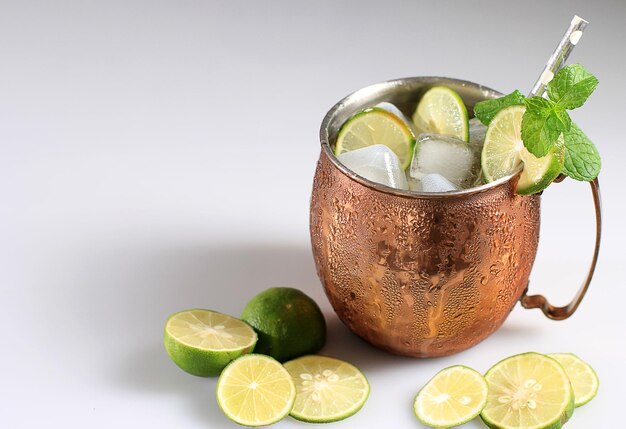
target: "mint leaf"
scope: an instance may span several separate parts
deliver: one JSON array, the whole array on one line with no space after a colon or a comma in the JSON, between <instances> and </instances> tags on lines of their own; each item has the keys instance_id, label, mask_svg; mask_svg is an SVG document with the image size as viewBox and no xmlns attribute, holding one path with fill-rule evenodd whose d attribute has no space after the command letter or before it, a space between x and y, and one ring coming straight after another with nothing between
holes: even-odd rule
<instances>
[{"instance_id":1,"label":"mint leaf","mask_svg":"<svg viewBox=\"0 0 626 429\"><path fill-rule=\"evenodd\" d=\"M498 112L504 108L516 105L524 105L525 96L518 90L516 90L511 93L502 97L495 99L482 101L477 103L474 108L474 116L480 120L484 125L488 125Z\"/></svg>"},{"instance_id":2,"label":"mint leaf","mask_svg":"<svg viewBox=\"0 0 626 429\"><path fill-rule=\"evenodd\" d=\"M553 118L556 128L561 132L569 131L572 123L569 115L566 110L555 109L551 114Z\"/></svg>"},{"instance_id":3,"label":"mint leaf","mask_svg":"<svg viewBox=\"0 0 626 429\"><path fill-rule=\"evenodd\" d=\"M539 96L533 96L524 100L524 104L526 105L526 111L531 114L543 117L547 117L551 113L554 111L556 104L550 100L544 98Z\"/></svg>"},{"instance_id":4,"label":"mint leaf","mask_svg":"<svg viewBox=\"0 0 626 429\"><path fill-rule=\"evenodd\" d=\"M595 179L599 173L601 166L601 160L598 152L595 146L576 124L572 123L569 131L564 133L565 151L565 159L563 172L573 179L581 181L590 181Z\"/></svg>"},{"instance_id":5,"label":"mint leaf","mask_svg":"<svg viewBox=\"0 0 626 429\"><path fill-rule=\"evenodd\" d=\"M549 114L546 116L534 114L527 110L522 117L521 135L524 145L528 151L537 157L544 157L556 143L561 133L558 129L555 123L554 115Z\"/></svg>"},{"instance_id":6,"label":"mint leaf","mask_svg":"<svg viewBox=\"0 0 626 429\"><path fill-rule=\"evenodd\" d=\"M547 86L548 95L550 99L563 109L571 110L582 106L587 99L595 89L598 84L598 79L590 73L580 64L572 64L561 68Z\"/></svg>"}]
</instances>

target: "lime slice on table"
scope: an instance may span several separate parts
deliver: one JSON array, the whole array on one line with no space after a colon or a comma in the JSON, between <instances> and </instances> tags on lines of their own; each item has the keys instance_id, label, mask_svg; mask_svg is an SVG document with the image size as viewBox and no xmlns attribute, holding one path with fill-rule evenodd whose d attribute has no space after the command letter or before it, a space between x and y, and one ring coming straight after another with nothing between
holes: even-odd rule
<instances>
[{"instance_id":1,"label":"lime slice on table","mask_svg":"<svg viewBox=\"0 0 626 429\"><path fill-rule=\"evenodd\" d=\"M361 371L349 363L336 359L323 356L309 355L285 363L284 366L291 375L295 383L296 389L296 399L290 415L296 419L309 422L332 422L344 419L356 413L364 404L369 394L369 383Z\"/></svg>"},{"instance_id":2,"label":"lime slice on table","mask_svg":"<svg viewBox=\"0 0 626 429\"><path fill-rule=\"evenodd\" d=\"M164 331L164 345L171 359L183 370L194 375L207 377L218 375L227 364L241 355L252 351L257 341L257 334L249 325L235 318L215 311L200 309L191 309L172 314L167 320Z\"/></svg>"},{"instance_id":3,"label":"lime slice on table","mask_svg":"<svg viewBox=\"0 0 626 429\"><path fill-rule=\"evenodd\" d=\"M339 132L335 148L335 155L377 144L385 145L393 151L398 157L402 168L406 170L409 166L413 155L413 149L415 142L415 137L408 126L402 119L390 112L380 107L372 107L364 110L356 114L345 122Z\"/></svg>"},{"instance_id":4,"label":"lime slice on table","mask_svg":"<svg viewBox=\"0 0 626 429\"><path fill-rule=\"evenodd\" d=\"M414 412L418 419L426 425L438 428L445 428L457 426L469 421L479 415L487 400L487 384L481 374L468 367L458 365L444 369L438 373L420 390L415 399L414 406Z\"/></svg>"},{"instance_id":5,"label":"lime slice on table","mask_svg":"<svg viewBox=\"0 0 626 429\"><path fill-rule=\"evenodd\" d=\"M462 99L456 92L445 86L437 86L428 90L420 100L412 118L418 133L430 133L441 134L455 137L466 142L469 142L469 126L467 109Z\"/></svg>"},{"instance_id":6,"label":"lime slice on table","mask_svg":"<svg viewBox=\"0 0 626 429\"><path fill-rule=\"evenodd\" d=\"M598 377L592 367L575 355L570 353L557 353L547 355L557 360L562 365L570 380L574 391L575 402L575 406L578 407L585 404L595 397L597 393L599 385Z\"/></svg>"},{"instance_id":7,"label":"lime slice on table","mask_svg":"<svg viewBox=\"0 0 626 429\"><path fill-rule=\"evenodd\" d=\"M247 426L263 426L275 423L287 416L292 408L294 403L296 392L292 378L285 368L276 360L268 356L257 354L250 354L239 358L227 366L218 379L216 392L218 404L227 417L236 423Z\"/></svg>"},{"instance_id":8,"label":"lime slice on table","mask_svg":"<svg viewBox=\"0 0 626 429\"><path fill-rule=\"evenodd\" d=\"M573 390L568 377L564 369L556 360L541 354L531 352L510 357L501 361L488 370L485 376L489 390L486 406L481 413L481 418L490 428L507 429L558 429L570 418L574 410L574 397Z\"/></svg>"},{"instance_id":9,"label":"lime slice on table","mask_svg":"<svg viewBox=\"0 0 626 429\"><path fill-rule=\"evenodd\" d=\"M526 195L537 193L546 188L562 171L565 153L563 144L556 145L546 156L538 158L531 154L524 146L521 136L521 129L522 117L525 111L525 106L511 106L500 111L490 122L486 135L481 157L481 163L483 174L488 183L513 173L523 163L523 170L517 186L516 193Z\"/></svg>"}]
</instances>

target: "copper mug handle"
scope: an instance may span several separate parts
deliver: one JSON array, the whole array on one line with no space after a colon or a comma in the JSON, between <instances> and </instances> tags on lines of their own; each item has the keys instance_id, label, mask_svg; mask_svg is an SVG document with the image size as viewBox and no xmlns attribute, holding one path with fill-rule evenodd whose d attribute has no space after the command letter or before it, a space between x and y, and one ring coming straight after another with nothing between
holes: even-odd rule
<instances>
[{"instance_id":1,"label":"copper mug handle","mask_svg":"<svg viewBox=\"0 0 626 429\"><path fill-rule=\"evenodd\" d=\"M601 207L600 188L598 179L589 182L591 189L595 208L596 228L596 235L595 246L592 261L586 278L573 300L565 306L561 307L556 307L550 304L544 296L540 295L527 295L528 287L524 292L521 298L521 304L525 309L540 308L547 317L554 320L563 320L569 317L575 312L587 291L593 276L598 258L601 236L602 211ZM564 180L562 176L559 181Z\"/></svg>"}]
</instances>

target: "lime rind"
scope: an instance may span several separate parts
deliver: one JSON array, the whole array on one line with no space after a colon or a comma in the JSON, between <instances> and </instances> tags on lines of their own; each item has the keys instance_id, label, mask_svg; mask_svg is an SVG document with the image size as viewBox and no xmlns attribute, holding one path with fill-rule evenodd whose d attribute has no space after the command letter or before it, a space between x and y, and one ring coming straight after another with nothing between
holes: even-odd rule
<instances>
[{"instance_id":1,"label":"lime rind","mask_svg":"<svg viewBox=\"0 0 626 429\"><path fill-rule=\"evenodd\" d=\"M217 376L233 360L245 354L252 352L256 344L258 337L255 331L246 323L226 314L204 309L192 309L178 312L173 314L167 319L164 329L163 340L166 351L174 363L183 370L193 375L204 377ZM215 340L215 337L222 337L223 341ZM196 331L191 327L194 322ZM212 320L216 322L212 327ZM189 326L185 327L186 322Z\"/></svg>"},{"instance_id":2,"label":"lime rind","mask_svg":"<svg viewBox=\"0 0 626 429\"><path fill-rule=\"evenodd\" d=\"M445 86L436 86L431 88L422 96L412 117L414 125L418 133L431 133L449 135L469 143L469 119L467 109L464 102L457 92Z\"/></svg>"},{"instance_id":3,"label":"lime rind","mask_svg":"<svg viewBox=\"0 0 626 429\"><path fill-rule=\"evenodd\" d=\"M462 365L455 365L445 368L440 371L427 382L418 393L415 398L413 408L416 418L422 423L428 426L436 428L447 428L461 425L470 421L477 417L483 409L487 401L488 387L486 381L480 373L472 368ZM452 384L452 388L457 388L461 382L460 378L463 377L475 384L479 389L478 391L472 389L470 394L479 396L478 402L471 407L466 404L454 404L442 403L441 405L450 408L456 405L455 418L434 420L426 415L423 403L430 390L434 389L441 394L449 395L453 392L442 391L442 389L436 386L437 382L441 382L441 378L448 376L447 382L450 382L450 376L457 378ZM458 414L458 407L465 414ZM463 395L469 400L469 396ZM454 401L459 401L455 397Z\"/></svg>"},{"instance_id":4,"label":"lime rind","mask_svg":"<svg viewBox=\"0 0 626 429\"><path fill-rule=\"evenodd\" d=\"M363 406L369 397L370 385L364 374L355 366L347 362L326 356L314 355L308 355L286 362L284 365L293 378L296 388L296 399L290 414L294 419L311 423L328 423L343 420L357 413ZM315 382L320 383L320 389L315 388ZM304 408L308 406L308 410Z\"/></svg>"},{"instance_id":5,"label":"lime rind","mask_svg":"<svg viewBox=\"0 0 626 429\"><path fill-rule=\"evenodd\" d=\"M350 151L377 144L383 144L393 151L398 157L402 169L406 170L410 165L415 144L415 136L408 125L400 118L386 109L379 107L372 107L363 110L350 117L342 126L338 134L334 152L335 156ZM377 130L369 124L374 121L378 122L381 127ZM389 131L396 136L389 138ZM380 128L385 128L382 132Z\"/></svg>"},{"instance_id":6,"label":"lime rind","mask_svg":"<svg viewBox=\"0 0 626 429\"><path fill-rule=\"evenodd\" d=\"M224 414L231 420L241 425L252 427L271 425L285 418L293 407L296 395L295 386L289 372L276 360L269 356L252 353L241 357L229 363L222 372L218 380L216 388L216 397L218 405ZM254 397L257 388L262 392L268 393L275 401L277 397L275 384L272 389L264 389L262 380L258 380L258 386L253 389L245 390L240 388L247 382L256 382L256 380L248 380L249 377L254 375L251 371L247 371L245 376L236 377L234 383L244 395L240 393L232 396L243 396L244 403L238 408L240 413L235 413L225 404L230 398L224 398L231 373L236 370L238 366L245 365L249 360L260 361L265 361L264 371L260 371L265 379L272 375L267 366L272 366L280 376L281 371L285 371L281 380L290 386L290 396L281 402L285 403L278 409L271 407L273 412L270 416L263 419L242 418L241 413L249 414L250 410L253 414L263 407L268 408L269 401L266 397L262 402L258 397ZM245 402L250 396L253 398L249 403Z\"/></svg>"},{"instance_id":7,"label":"lime rind","mask_svg":"<svg viewBox=\"0 0 626 429\"><path fill-rule=\"evenodd\" d=\"M574 410L574 396L572 387L568 377L564 369L560 363L551 357L535 352L529 352L508 357L500 361L491 367L485 375L489 390L487 403L479 416L487 426L493 429L559 429L572 417ZM560 408L551 416L532 426L528 425L518 426L508 425L500 421L495 421L492 410L506 405L494 399L495 404L491 403L492 395L497 395L498 389L503 387L500 383L490 383L490 378L500 371L506 373L503 369L504 365L514 362L516 369L520 370L520 360L533 359L540 361L534 366L546 365L550 367L562 382L561 388L562 388L564 400L557 404ZM508 373L506 377L507 380L517 380L517 374ZM518 412L521 419L521 412L518 408ZM560 389L552 389L556 392Z\"/></svg>"},{"instance_id":8,"label":"lime rind","mask_svg":"<svg viewBox=\"0 0 626 429\"><path fill-rule=\"evenodd\" d=\"M586 362L573 353L555 353L547 355L559 362L564 368L570 379L574 391L575 407L579 407L591 401L597 394L599 386L599 379L594 369ZM579 379L582 375L583 380ZM590 387L585 386L587 383Z\"/></svg>"}]
</instances>

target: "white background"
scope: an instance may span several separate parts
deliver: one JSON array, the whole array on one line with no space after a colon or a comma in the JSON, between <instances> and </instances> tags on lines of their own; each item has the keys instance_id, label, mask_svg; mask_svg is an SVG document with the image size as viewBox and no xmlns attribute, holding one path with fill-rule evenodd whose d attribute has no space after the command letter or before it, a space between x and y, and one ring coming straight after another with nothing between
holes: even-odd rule
<instances>
[{"instance_id":1,"label":"white background","mask_svg":"<svg viewBox=\"0 0 626 429\"><path fill-rule=\"evenodd\" d=\"M592 364L602 379L598 398L577 411L567 428L613 427L623 420L625 299L624 220L625 123L624 54L626 4L618 0L557 2L347 1L280 2L154 1L0 1L0 356L0 428L71 427L232 428L215 403L215 380L187 376L169 361L161 342L163 322L170 313L190 307L206 307L237 315L251 296L273 285L297 286L316 299L326 313L330 336L323 352L359 365L371 382L371 396L361 412L333 428L421 427L411 413L412 400L419 387L440 369L459 362L483 371L506 355L533 350L574 352ZM308 236L308 207L314 169L319 151L318 127L326 111L347 93L374 82L411 75L444 75L479 82L502 91L528 91L575 12L588 19L591 24L571 57L597 75L601 84L587 104L571 116L596 143L603 157L604 238L597 273L589 293L576 315L564 322L549 321L539 312L516 308L500 331L474 348L451 357L427 360L396 357L374 349L349 333L334 316L315 273ZM587 185L570 181L550 187L544 194L540 248L530 288L563 305L582 281L590 257L594 233L591 200ZM307 426L287 418L275 427L294 428ZM476 420L465 427L484 427Z\"/></svg>"}]
</instances>

